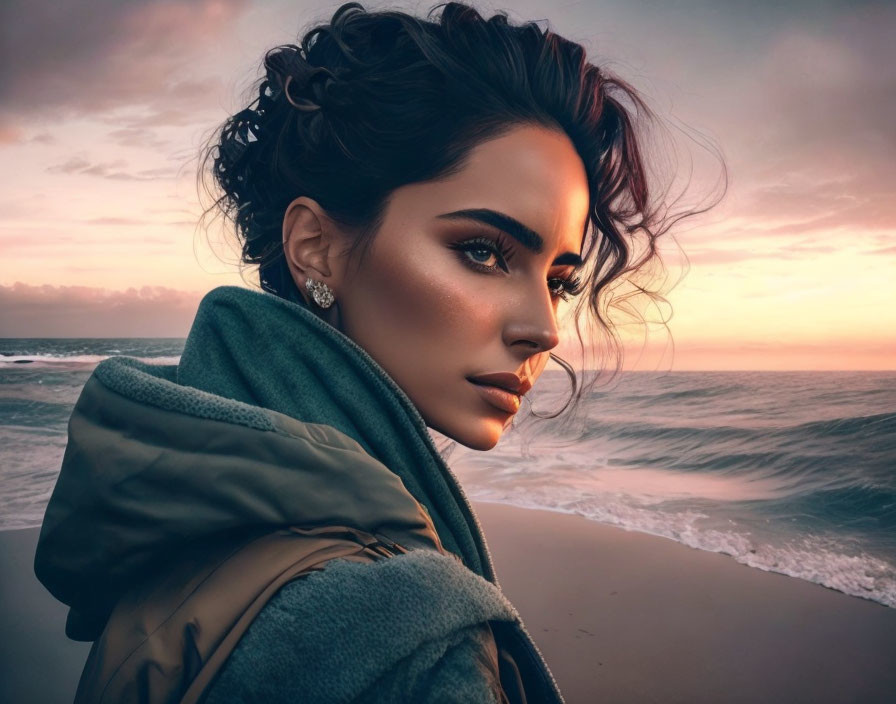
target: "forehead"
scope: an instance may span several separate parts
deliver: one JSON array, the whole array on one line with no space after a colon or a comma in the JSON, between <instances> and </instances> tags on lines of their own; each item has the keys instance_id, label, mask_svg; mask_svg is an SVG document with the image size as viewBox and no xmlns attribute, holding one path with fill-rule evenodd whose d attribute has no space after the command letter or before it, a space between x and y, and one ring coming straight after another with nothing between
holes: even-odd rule
<instances>
[{"instance_id":1,"label":"forehead","mask_svg":"<svg viewBox=\"0 0 896 704\"><path fill-rule=\"evenodd\" d=\"M503 136L481 143L472 149L463 169L447 179L408 185L401 195L402 205L409 209L408 215L418 218L434 218L442 213L471 208L489 208L513 217L541 235L547 253L565 251L580 252L589 209L589 194L585 167L572 142L564 133L541 127L526 126L516 128Z\"/></svg>"}]
</instances>

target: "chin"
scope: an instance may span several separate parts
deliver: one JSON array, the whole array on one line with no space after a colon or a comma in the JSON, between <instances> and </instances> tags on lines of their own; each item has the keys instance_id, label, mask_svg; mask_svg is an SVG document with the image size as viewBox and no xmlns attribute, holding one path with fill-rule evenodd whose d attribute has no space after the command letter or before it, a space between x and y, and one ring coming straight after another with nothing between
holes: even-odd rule
<instances>
[{"instance_id":1,"label":"chin","mask_svg":"<svg viewBox=\"0 0 896 704\"><path fill-rule=\"evenodd\" d=\"M454 425L447 427L431 426L442 434L471 449L485 451L492 449L499 442L505 427L505 423L492 419L478 419L469 423L461 425Z\"/></svg>"}]
</instances>

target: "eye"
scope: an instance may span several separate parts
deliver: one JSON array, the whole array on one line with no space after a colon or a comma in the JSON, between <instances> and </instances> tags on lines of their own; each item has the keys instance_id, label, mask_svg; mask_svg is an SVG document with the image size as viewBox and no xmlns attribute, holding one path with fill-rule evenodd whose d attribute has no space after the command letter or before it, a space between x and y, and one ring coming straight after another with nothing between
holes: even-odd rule
<instances>
[{"instance_id":1,"label":"eye","mask_svg":"<svg viewBox=\"0 0 896 704\"><path fill-rule=\"evenodd\" d=\"M496 266L498 259L497 254L489 248L476 246L478 247L465 250L468 255L472 259L477 263L489 266ZM487 263L491 260L495 260L491 264Z\"/></svg>"},{"instance_id":2,"label":"eye","mask_svg":"<svg viewBox=\"0 0 896 704\"><path fill-rule=\"evenodd\" d=\"M552 297L558 298L565 301L570 297L578 295L582 291L581 280L577 277L554 277L548 279L548 287Z\"/></svg>"},{"instance_id":3,"label":"eye","mask_svg":"<svg viewBox=\"0 0 896 704\"><path fill-rule=\"evenodd\" d=\"M506 263L510 258L508 249L499 242L486 237L477 237L452 245L452 249L459 251L462 261L475 269L486 272L494 271L499 268L506 272L510 271Z\"/></svg>"}]
</instances>

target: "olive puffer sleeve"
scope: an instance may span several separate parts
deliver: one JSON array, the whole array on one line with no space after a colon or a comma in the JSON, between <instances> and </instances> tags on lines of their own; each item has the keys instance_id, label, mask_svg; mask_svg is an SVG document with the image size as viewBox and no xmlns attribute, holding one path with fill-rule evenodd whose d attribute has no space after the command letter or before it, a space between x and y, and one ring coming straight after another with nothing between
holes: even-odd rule
<instances>
[{"instance_id":1,"label":"olive puffer sleeve","mask_svg":"<svg viewBox=\"0 0 896 704\"><path fill-rule=\"evenodd\" d=\"M418 550L368 564L336 559L324 568L287 583L258 614L207 691L206 704L222 704L226 702L327 703L386 704L390 702L505 704L507 700L499 683L497 649L489 620L514 621L519 616L497 587L477 575L451 557L429 550Z\"/></svg>"}]
</instances>

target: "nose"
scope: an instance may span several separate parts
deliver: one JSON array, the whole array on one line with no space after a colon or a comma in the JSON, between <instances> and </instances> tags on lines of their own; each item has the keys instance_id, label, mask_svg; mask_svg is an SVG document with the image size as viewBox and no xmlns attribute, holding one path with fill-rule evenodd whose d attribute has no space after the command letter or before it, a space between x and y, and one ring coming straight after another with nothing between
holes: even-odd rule
<instances>
[{"instance_id":1,"label":"nose","mask_svg":"<svg viewBox=\"0 0 896 704\"><path fill-rule=\"evenodd\" d=\"M541 294L536 300L530 299L519 302L513 307L505 325L503 336L505 344L513 350L517 350L526 357L553 349L559 342L559 333L555 311L549 294Z\"/></svg>"}]
</instances>

